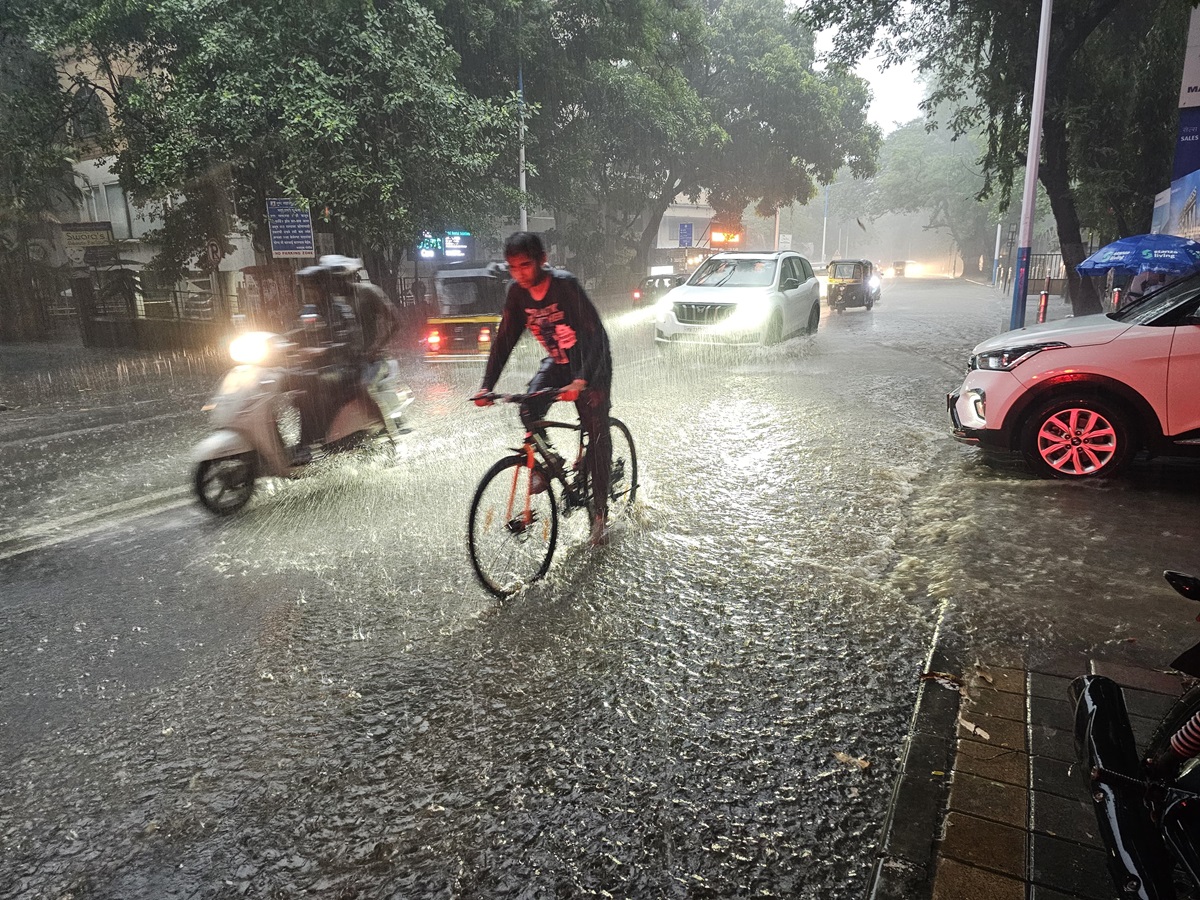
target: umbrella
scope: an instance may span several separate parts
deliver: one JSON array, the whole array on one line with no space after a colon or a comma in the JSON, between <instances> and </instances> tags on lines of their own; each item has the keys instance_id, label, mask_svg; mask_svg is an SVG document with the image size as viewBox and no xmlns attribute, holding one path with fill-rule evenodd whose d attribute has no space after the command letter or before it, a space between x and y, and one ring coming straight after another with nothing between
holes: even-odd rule
<instances>
[{"instance_id":1,"label":"umbrella","mask_svg":"<svg viewBox=\"0 0 1200 900\"><path fill-rule=\"evenodd\" d=\"M1107 245L1090 256L1076 267L1079 274L1087 276L1104 274L1112 268L1131 274L1148 271L1166 273L1172 275L1185 275L1200 269L1200 242L1172 235L1158 234L1145 234L1123 238Z\"/></svg>"}]
</instances>

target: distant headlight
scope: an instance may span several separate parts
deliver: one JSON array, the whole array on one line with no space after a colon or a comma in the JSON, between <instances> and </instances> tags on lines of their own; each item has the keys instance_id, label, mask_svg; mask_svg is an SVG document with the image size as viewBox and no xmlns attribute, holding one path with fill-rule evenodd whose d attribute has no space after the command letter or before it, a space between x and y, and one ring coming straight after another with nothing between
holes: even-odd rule
<instances>
[{"instance_id":1,"label":"distant headlight","mask_svg":"<svg viewBox=\"0 0 1200 900\"><path fill-rule=\"evenodd\" d=\"M273 346L275 335L267 332L247 332L237 337L231 342L229 350L231 358L238 363L253 365L261 365L270 356Z\"/></svg>"},{"instance_id":2,"label":"distant headlight","mask_svg":"<svg viewBox=\"0 0 1200 900\"><path fill-rule=\"evenodd\" d=\"M1043 350L1067 348L1067 344L1060 342L1046 342L1037 344L1007 348L975 355L970 359L969 370L979 370L1009 371Z\"/></svg>"}]
</instances>

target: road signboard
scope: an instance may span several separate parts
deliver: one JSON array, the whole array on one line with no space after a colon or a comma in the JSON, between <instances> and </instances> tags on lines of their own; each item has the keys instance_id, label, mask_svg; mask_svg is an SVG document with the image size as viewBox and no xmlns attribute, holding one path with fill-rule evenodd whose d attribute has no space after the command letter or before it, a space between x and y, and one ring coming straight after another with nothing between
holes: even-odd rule
<instances>
[{"instance_id":1,"label":"road signboard","mask_svg":"<svg viewBox=\"0 0 1200 900\"><path fill-rule=\"evenodd\" d=\"M693 223L686 222L679 224L679 238L678 242L680 247L689 247L693 246Z\"/></svg>"},{"instance_id":2,"label":"road signboard","mask_svg":"<svg viewBox=\"0 0 1200 900\"><path fill-rule=\"evenodd\" d=\"M267 210L272 256L276 258L302 258L315 256L313 232L309 210L301 207L295 201L284 198L267 198Z\"/></svg>"},{"instance_id":3,"label":"road signboard","mask_svg":"<svg viewBox=\"0 0 1200 900\"><path fill-rule=\"evenodd\" d=\"M104 246L114 243L110 221L98 222L62 223L61 228L66 248L82 248Z\"/></svg>"}]
</instances>

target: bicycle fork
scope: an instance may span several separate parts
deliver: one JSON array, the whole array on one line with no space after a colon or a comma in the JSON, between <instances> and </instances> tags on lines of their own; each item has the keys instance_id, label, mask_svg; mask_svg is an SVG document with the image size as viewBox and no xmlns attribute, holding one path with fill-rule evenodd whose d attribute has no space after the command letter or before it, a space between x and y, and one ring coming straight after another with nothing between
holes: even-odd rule
<instances>
[{"instance_id":1,"label":"bicycle fork","mask_svg":"<svg viewBox=\"0 0 1200 900\"><path fill-rule=\"evenodd\" d=\"M523 465L513 467L513 479L508 500L505 516L508 529L515 534L523 533L533 523L532 500L532 479L535 468L535 458L533 445L527 442L524 447L526 457ZM523 470L527 473L526 480L526 488L524 492L524 508L520 517L514 516L514 508L517 503L517 496L520 477Z\"/></svg>"}]
</instances>

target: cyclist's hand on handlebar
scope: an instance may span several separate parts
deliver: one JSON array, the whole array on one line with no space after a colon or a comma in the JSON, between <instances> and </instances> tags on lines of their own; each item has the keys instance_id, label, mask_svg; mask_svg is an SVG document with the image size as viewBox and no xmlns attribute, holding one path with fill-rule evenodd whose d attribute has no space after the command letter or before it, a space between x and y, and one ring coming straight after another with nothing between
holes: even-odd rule
<instances>
[{"instance_id":1,"label":"cyclist's hand on handlebar","mask_svg":"<svg viewBox=\"0 0 1200 900\"><path fill-rule=\"evenodd\" d=\"M481 389L471 398L478 407L485 407L493 405L494 401L490 398L490 392L484 389Z\"/></svg>"},{"instance_id":2,"label":"cyclist's hand on handlebar","mask_svg":"<svg viewBox=\"0 0 1200 900\"><path fill-rule=\"evenodd\" d=\"M586 389L587 385L586 380L577 378L558 392L557 399L561 401L576 401L582 391Z\"/></svg>"}]
</instances>

